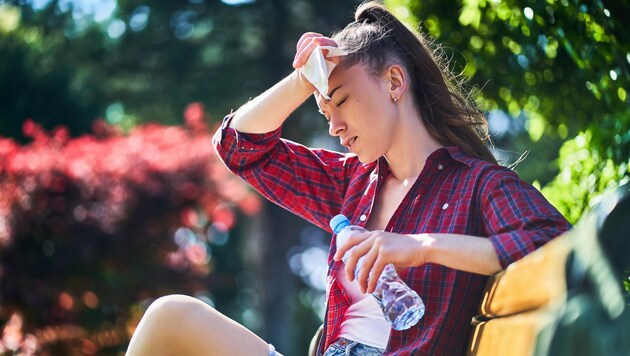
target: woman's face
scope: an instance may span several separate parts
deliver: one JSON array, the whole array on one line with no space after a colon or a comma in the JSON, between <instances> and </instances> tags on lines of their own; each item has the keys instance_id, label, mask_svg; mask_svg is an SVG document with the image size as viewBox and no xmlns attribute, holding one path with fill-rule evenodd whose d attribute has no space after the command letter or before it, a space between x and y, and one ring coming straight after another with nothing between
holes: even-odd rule
<instances>
[{"instance_id":1,"label":"woman's face","mask_svg":"<svg viewBox=\"0 0 630 356\"><path fill-rule=\"evenodd\" d=\"M356 154L361 162L366 163L373 162L387 153L393 141L397 110L389 90L390 82L382 77L376 77L368 72L361 63L347 68L337 67L332 73L329 79L329 85L330 91L328 95L331 99L327 100L317 94L316 99L318 106L328 121L330 135L339 137L342 145L348 147L349 151Z\"/></svg>"}]
</instances>

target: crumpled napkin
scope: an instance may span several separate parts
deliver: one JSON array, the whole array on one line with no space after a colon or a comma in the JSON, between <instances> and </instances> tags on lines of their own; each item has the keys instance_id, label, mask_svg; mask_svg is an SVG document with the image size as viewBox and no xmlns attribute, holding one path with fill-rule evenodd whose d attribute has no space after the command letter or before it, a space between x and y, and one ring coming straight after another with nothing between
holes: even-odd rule
<instances>
[{"instance_id":1,"label":"crumpled napkin","mask_svg":"<svg viewBox=\"0 0 630 356\"><path fill-rule=\"evenodd\" d=\"M334 46L317 46L313 51L304 65L300 69L301 72L308 81L314 85L321 95L323 97L328 100L330 99L328 96L328 79L336 64L333 62L326 59L326 57L343 56L348 53ZM322 50L329 50L325 58Z\"/></svg>"}]
</instances>

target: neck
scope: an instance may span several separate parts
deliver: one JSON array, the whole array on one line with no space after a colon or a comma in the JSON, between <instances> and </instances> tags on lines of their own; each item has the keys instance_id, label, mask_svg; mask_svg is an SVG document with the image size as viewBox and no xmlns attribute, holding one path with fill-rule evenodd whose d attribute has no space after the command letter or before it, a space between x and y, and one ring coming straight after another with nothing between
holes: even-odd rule
<instances>
[{"instance_id":1,"label":"neck","mask_svg":"<svg viewBox=\"0 0 630 356\"><path fill-rule=\"evenodd\" d=\"M429 134L419 113L417 110L407 108L404 103L400 103L401 105L399 120L396 129L396 139L385 156L391 171L393 178L402 182L406 180L415 181L422 171L424 167L426 160L431 153L443 146Z\"/></svg>"}]
</instances>

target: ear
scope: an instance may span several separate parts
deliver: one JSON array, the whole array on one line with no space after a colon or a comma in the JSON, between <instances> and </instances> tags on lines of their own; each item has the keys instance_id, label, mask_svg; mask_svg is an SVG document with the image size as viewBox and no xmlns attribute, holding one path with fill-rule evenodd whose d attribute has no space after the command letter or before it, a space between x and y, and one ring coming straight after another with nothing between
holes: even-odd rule
<instances>
[{"instance_id":1,"label":"ear","mask_svg":"<svg viewBox=\"0 0 630 356\"><path fill-rule=\"evenodd\" d=\"M396 100L400 100L406 91L408 86L408 81L407 74L403 67L397 64L393 64L387 69L385 73L385 78L384 78L387 82L389 93L392 98L396 98Z\"/></svg>"}]
</instances>

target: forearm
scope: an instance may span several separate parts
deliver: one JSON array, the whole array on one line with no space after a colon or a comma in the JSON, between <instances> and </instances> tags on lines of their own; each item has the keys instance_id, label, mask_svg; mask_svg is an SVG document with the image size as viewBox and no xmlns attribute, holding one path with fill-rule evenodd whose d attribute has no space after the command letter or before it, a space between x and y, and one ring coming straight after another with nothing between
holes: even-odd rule
<instances>
[{"instance_id":1,"label":"forearm","mask_svg":"<svg viewBox=\"0 0 630 356\"><path fill-rule=\"evenodd\" d=\"M314 87L296 70L288 76L266 91L245 104L237 110L230 124L231 127L240 132L247 133L264 133L272 131L280 127L290 114L300 106L314 92Z\"/></svg>"},{"instance_id":2,"label":"forearm","mask_svg":"<svg viewBox=\"0 0 630 356\"><path fill-rule=\"evenodd\" d=\"M362 268L356 278L363 292L372 293L376 287L377 279L369 278L370 275L380 275L387 264L391 263L401 268L422 266L427 263L432 263L463 271L484 275L491 275L498 272L502 269L497 255L490 239L465 235L437 233L411 234L398 234L379 230L360 232L350 235L345 243L338 247L334 257L336 261L348 257L345 261L345 270L348 280L353 281L355 277L354 271L359 259L364 257Z\"/></svg>"},{"instance_id":3,"label":"forearm","mask_svg":"<svg viewBox=\"0 0 630 356\"><path fill-rule=\"evenodd\" d=\"M489 238L452 234L436 234L425 234L419 235L419 238L425 240L423 244L428 247L427 262L431 262L452 268L484 275L491 275L498 272L502 269L496 252Z\"/></svg>"}]
</instances>

